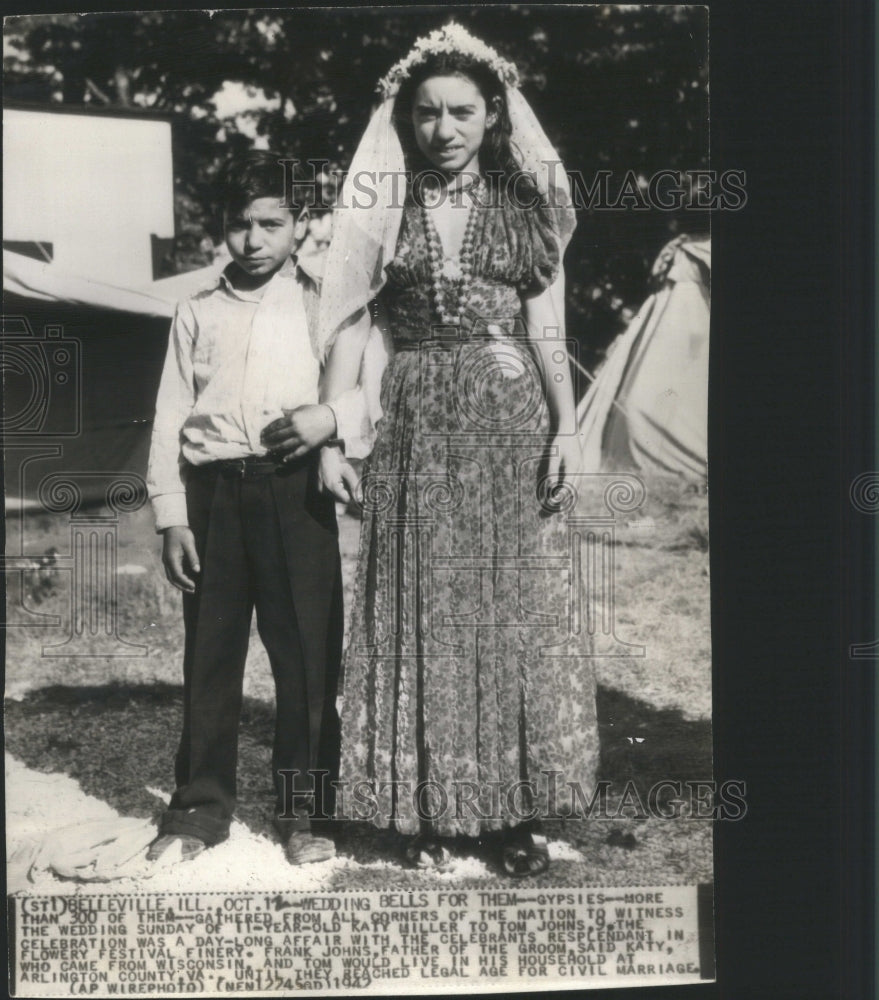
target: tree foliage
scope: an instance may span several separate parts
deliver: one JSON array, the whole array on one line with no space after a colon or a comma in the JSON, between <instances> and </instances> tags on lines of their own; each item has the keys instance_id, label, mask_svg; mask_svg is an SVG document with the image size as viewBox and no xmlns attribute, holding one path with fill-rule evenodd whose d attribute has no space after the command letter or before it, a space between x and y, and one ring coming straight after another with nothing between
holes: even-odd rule
<instances>
[{"instance_id":1,"label":"tree foliage","mask_svg":"<svg viewBox=\"0 0 879 1000\"><path fill-rule=\"evenodd\" d=\"M7 98L147 109L173 117L178 244L172 264L178 270L202 263L198 244L206 232L218 237L211 211L211 186L219 163L230 151L260 142L288 157L325 158L344 170L363 130L373 102L373 86L418 36L454 18L518 64L524 91L569 170L579 170L586 179L610 169L617 185L628 171L647 179L661 169L687 171L707 166L707 14L704 7L608 6L574 7L306 9L27 15L6 19L4 66ZM665 242L679 232L707 231L705 212L636 211L584 209L567 258L571 329L582 341L588 361L618 329L627 309L644 298L650 264ZM216 97L229 80L250 89L263 100L257 110L225 118Z\"/></svg>"}]
</instances>

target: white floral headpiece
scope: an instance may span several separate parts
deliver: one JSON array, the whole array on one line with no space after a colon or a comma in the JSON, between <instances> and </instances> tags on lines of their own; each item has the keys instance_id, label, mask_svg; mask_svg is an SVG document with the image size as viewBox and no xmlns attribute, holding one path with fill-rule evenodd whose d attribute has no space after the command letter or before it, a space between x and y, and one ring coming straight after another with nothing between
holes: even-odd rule
<instances>
[{"instance_id":1,"label":"white floral headpiece","mask_svg":"<svg viewBox=\"0 0 879 1000\"><path fill-rule=\"evenodd\" d=\"M506 87L517 87L519 82L517 69L512 63L501 57L497 51L472 35L459 24L453 22L417 40L408 54L393 66L387 75L379 81L377 89L385 99L396 95L402 82L410 76L414 68L422 64L431 56L439 54L461 54L485 65L494 72Z\"/></svg>"}]
</instances>

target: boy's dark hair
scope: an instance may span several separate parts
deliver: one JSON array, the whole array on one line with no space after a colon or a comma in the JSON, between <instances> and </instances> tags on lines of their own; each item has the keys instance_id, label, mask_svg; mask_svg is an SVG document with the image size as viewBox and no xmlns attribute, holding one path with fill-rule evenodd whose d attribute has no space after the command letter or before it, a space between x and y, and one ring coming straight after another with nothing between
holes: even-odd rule
<instances>
[{"instance_id":1,"label":"boy's dark hair","mask_svg":"<svg viewBox=\"0 0 879 1000\"><path fill-rule=\"evenodd\" d=\"M218 176L218 203L221 210L227 213L238 211L255 199L272 197L283 203L290 211L296 213L311 205L315 199L308 197L309 187L300 168L288 159L283 162L280 153L263 150L251 150L245 153L233 155L222 167Z\"/></svg>"}]
</instances>

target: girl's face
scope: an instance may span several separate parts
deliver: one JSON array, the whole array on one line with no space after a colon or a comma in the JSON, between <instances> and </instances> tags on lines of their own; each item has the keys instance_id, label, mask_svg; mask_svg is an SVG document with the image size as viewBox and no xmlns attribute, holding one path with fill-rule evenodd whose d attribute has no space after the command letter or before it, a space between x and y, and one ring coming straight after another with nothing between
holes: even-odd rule
<instances>
[{"instance_id":1,"label":"girl's face","mask_svg":"<svg viewBox=\"0 0 879 1000\"><path fill-rule=\"evenodd\" d=\"M496 114L489 108L478 86L466 76L458 75L429 77L414 92L412 118L416 143L419 149L433 166L449 176L464 171L477 171L479 167L479 153L486 131L495 125Z\"/></svg>"}]
</instances>

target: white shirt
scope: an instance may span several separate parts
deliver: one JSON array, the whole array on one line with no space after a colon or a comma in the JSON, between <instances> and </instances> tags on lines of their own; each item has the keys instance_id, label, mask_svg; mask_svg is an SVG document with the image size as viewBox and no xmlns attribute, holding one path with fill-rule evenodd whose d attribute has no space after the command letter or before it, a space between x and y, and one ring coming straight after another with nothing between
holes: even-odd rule
<instances>
[{"instance_id":1,"label":"white shirt","mask_svg":"<svg viewBox=\"0 0 879 1000\"><path fill-rule=\"evenodd\" d=\"M157 399L147 479L158 531L173 525L186 525L185 466L267 453L260 441L261 430L286 410L318 402L319 363L316 350L317 292L315 281L290 259L261 289L249 293L233 287L225 272L212 284L177 305ZM353 435L364 424L363 403L356 392L332 408L337 417L337 436ZM352 440L352 454L363 450Z\"/></svg>"}]
</instances>

